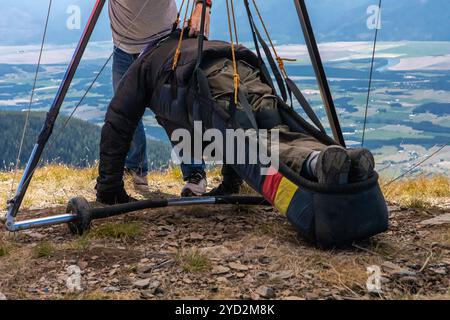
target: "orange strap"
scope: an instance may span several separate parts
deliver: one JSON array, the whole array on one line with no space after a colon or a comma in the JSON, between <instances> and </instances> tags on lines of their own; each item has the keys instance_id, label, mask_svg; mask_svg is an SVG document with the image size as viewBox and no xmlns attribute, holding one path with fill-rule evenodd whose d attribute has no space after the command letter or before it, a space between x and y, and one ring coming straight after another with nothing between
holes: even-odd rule
<instances>
[{"instance_id":1,"label":"orange strap","mask_svg":"<svg viewBox=\"0 0 450 320\"><path fill-rule=\"evenodd\" d=\"M187 4L186 6L185 13L183 21L183 24L180 35L177 48L175 54L173 61L172 68L172 70L175 70L177 68L179 60L181 56L181 52L182 42L184 36L185 28L186 30L187 17L190 5L190 1L192 0L187 0ZM184 0L183 1L182 5L184 4Z\"/></svg>"}]
</instances>

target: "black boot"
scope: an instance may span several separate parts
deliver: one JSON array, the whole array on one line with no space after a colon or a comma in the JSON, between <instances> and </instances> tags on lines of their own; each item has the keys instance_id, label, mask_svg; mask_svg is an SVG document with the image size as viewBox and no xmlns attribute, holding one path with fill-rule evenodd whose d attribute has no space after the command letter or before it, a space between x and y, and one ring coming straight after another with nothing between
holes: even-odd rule
<instances>
[{"instance_id":1,"label":"black boot","mask_svg":"<svg viewBox=\"0 0 450 320\"><path fill-rule=\"evenodd\" d=\"M323 151L319 154L317 161L315 172L317 178L319 183L324 184L331 184L336 185L347 184L349 180L349 173L351 165L351 160L345 148L338 146L329 146Z\"/></svg>"},{"instance_id":2,"label":"black boot","mask_svg":"<svg viewBox=\"0 0 450 320\"><path fill-rule=\"evenodd\" d=\"M129 196L123 187L121 190L114 192L105 192L97 191L97 197L96 201L103 204L108 205L124 204L125 203L133 202L137 201L137 200Z\"/></svg>"},{"instance_id":3,"label":"black boot","mask_svg":"<svg viewBox=\"0 0 450 320\"><path fill-rule=\"evenodd\" d=\"M362 148L355 149L351 149L347 151L351 159L351 166L350 170L349 177L350 182L359 182L367 180L371 176L372 176L374 172L375 164L374 158L372 154L369 150Z\"/></svg>"},{"instance_id":4,"label":"black boot","mask_svg":"<svg viewBox=\"0 0 450 320\"><path fill-rule=\"evenodd\" d=\"M235 194L240 194L240 189L243 183L243 179L238 175L230 165L223 165L221 173L223 178L222 183L216 188L204 195L207 196L223 196Z\"/></svg>"}]
</instances>

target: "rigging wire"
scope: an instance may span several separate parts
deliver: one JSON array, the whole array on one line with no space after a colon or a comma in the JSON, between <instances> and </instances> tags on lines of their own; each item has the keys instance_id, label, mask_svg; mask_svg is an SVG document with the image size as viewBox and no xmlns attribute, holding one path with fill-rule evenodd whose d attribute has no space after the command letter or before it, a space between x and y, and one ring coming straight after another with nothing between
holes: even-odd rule
<instances>
[{"instance_id":1,"label":"rigging wire","mask_svg":"<svg viewBox=\"0 0 450 320\"><path fill-rule=\"evenodd\" d=\"M372 86L373 73L375 58L379 29L381 21L381 14L382 0L379 0L378 8L379 8L376 24L372 53L371 62L367 95L366 102L364 120L362 136L361 142L361 146L364 146L368 115L368 110L370 101L370 97ZM430 155L421 161L414 165L408 170L390 181L383 186L387 187L406 176L418 168L438 154L449 144L445 143L434 152ZM378 171L382 171L391 166L389 165Z\"/></svg>"},{"instance_id":2,"label":"rigging wire","mask_svg":"<svg viewBox=\"0 0 450 320\"><path fill-rule=\"evenodd\" d=\"M371 64L369 78L368 88L366 102L364 120L362 138L361 142L361 146L363 147L365 142L365 135L368 115L368 111L370 100L371 88L372 86L373 70L375 58L377 41L378 37L378 33L380 25L382 0L379 0L378 9L379 7L378 14L378 15L376 23L375 34L373 43L373 47L371 60Z\"/></svg>"},{"instance_id":3,"label":"rigging wire","mask_svg":"<svg viewBox=\"0 0 450 320\"><path fill-rule=\"evenodd\" d=\"M113 51L101 67L94 78L89 85L69 116L65 121L62 127L56 137L53 141L54 144L64 131L68 124L75 114L78 109L84 101L87 96L100 76L111 60L116 50L115 48ZM116 46L116 48L120 46L124 40L128 35L130 31L132 26L134 26L135 22L149 2L151 0L147 0L141 8L126 30L125 34L120 40ZM49 148L53 145L51 142Z\"/></svg>"},{"instance_id":4,"label":"rigging wire","mask_svg":"<svg viewBox=\"0 0 450 320\"><path fill-rule=\"evenodd\" d=\"M186 0L182 0L182 2L180 6L180 10L177 12L177 16L176 20L174 24L174 29L176 29L179 25L180 21L181 11L184 5L185 1Z\"/></svg>"},{"instance_id":5,"label":"rigging wire","mask_svg":"<svg viewBox=\"0 0 450 320\"><path fill-rule=\"evenodd\" d=\"M232 16L233 18L233 24L235 37L236 41L236 45L239 45L239 39L237 29L236 19L234 5L234 0L230 0Z\"/></svg>"},{"instance_id":6,"label":"rigging wire","mask_svg":"<svg viewBox=\"0 0 450 320\"><path fill-rule=\"evenodd\" d=\"M183 22L179 38L178 43L175 54L173 59L172 68L173 71L176 70L181 54L182 43L184 35L186 29L190 23L188 20L188 14L190 6L190 0L188 0L185 10L184 19L183 17ZM181 11L182 7L180 10Z\"/></svg>"},{"instance_id":7,"label":"rigging wire","mask_svg":"<svg viewBox=\"0 0 450 320\"><path fill-rule=\"evenodd\" d=\"M420 167L429 160L441 152L444 148L448 146L449 143L446 143L440 147L430 155L410 168L410 169L405 172L397 177L393 179L384 185L384 187L388 187L388 186L404 177L416 169Z\"/></svg>"},{"instance_id":8,"label":"rigging wire","mask_svg":"<svg viewBox=\"0 0 450 320\"><path fill-rule=\"evenodd\" d=\"M114 52L110 54L110 55L97 73L97 74L94 79L90 84L78 102L75 106L71 113L64 122L61 129L56 136L49 144L48 150L49 149L54 145L54 144L61 136L68 124L70 120L74 115L77 110L81 105L88 94L106 67L109 63L113 56Z\"/></svg>"},{"instance_id":9,"label":"rigging wire","mask_svg":"<svg viewBox=\"0 0 450 320\"><path fill-rule=\"evenodd\" d=\"M234 96L234 101L237 106L238 102L238 96L239 90L240 78L237 65L235 50L235 46L233 34L231 18L230 15L232 14L233 16L232 20L235 20L234 13L230 12L230 7L229 0L226 0L227 15L228 21L228 27L229 31L231 48L232 54L233 72Z\"/></svg>"},{"instance_id":10,"label":"rigging wire","mask_svg":"<svg viewBox=\"0 0 450 320\"><path fill-rule=\"evenodd\" d=\"M49 0L49 3L45 23L44 30L41 42L39 54L38 61L35 72L34 79L29 101L28 108L26 115L25 121L19 146L18 154L16 160L15 168L10 191L12 193L14 189L15 182L18 169L20 164L20 160L22 153L26 134L29 123L29 119L31 112L31 107L33 103L34 95L37 83L37 82L44 46L47 33L49 20L50 15L52 6L52 0Z\"/></svg>"},{"instance_id":11,"label":"rigging wire","mask_svg":"<svg viewBox=\"0 0 450 320\"><path fill-rule=\"evenodd\" d=\"M101 67L95 78L93 79L83 95L79 101L69 117L66 120L61 130L62 132L65 129L68 123L74 115L77 110L86 97L101 74L109 63L112 57L116 50L117 49L114 49L110 56L107 59ZM120 41L118 43L115 47L118 48L127 37L132 27L134 26L137 19L142 13L144 9L148 4L150 0L146 0L146 1L138 12L137 14L128 26L126 30L125 35L121 37Z\"/></svg>"}]
</instances>

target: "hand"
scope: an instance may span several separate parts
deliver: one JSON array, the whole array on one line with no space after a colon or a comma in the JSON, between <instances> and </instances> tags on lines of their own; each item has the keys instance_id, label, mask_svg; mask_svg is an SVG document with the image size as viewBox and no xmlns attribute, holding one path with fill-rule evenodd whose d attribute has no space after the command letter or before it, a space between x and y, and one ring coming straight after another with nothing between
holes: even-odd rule
<instances>
[{"instance_id":1,"label":"hand","mask_svg":"<svg viewBox=\"0 0 450 320\"><path fill-rule=\"evenodd\" d=\"M197 3L193 12L191 20L191 29L190 27L189 37L196 37L200 34L201 21L203 5L202 3ZM208 6L206 9L205 26L204 34L207 39L209 37L210 25L210 18L211 10Z\"/></svg>"}]
</instances>

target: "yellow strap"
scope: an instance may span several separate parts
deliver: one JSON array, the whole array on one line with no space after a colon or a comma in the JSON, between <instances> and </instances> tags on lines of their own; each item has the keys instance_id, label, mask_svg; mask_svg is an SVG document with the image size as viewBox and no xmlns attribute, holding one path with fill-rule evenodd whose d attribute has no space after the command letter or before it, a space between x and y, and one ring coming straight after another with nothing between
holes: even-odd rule
<instances>
[{"instance_id":1,"label":"yellow strap","mask_svg":"<svg viewBox=\"0 0 450 320\"><path fill-rule=\"evenodd\" d=\"M299 187L289 180L287 178L283 177L278 187L274 201L274 203L275 207L279 210L281 214L286 215L293 198Z\"/></svg>"},{"instance_id":2,"label":"yellow strap","mask_svg":"<svg viewBox=\"0 0 450 320\"><path fill-rule=\"evenodd\" d=\"M240 77L236 70L233 75L234 85L234 100L236 105L238 105L238 93L240 81Z\"/></svg>"},{"instance_id":3,"label":"yellow strap","mask_svg":"<svg viewBox=\"0 0 450 320\"><path fill-rule=\"evenodd\" d=\"M184 34L186 27L187 17L191 0L188 0L187 3L185 11L184 19L183 20L183 24L180 35L177 48L175 54L173 61L172 68L172 70L175 70L177 68L180 56L181 56L181 50L182 42ZM182 5L184 4L184 0L183 1Z\"/></svg>"},{"instance_id":4,"label":"yellow strap","mask_svg":"<svg viewBox=\"0 0 450 320\"><path fill-rule=\"evenodd\" d=\"M228 21L228 25L230 37L230 40L232 52L233 71L234 73L233 77L234 89L234 97L235 103L237 106L238 102L238 93L240 81L239 73L238 72L236 59L234 41L233 35L232 26L230 15L230 9L229 0L226 0L227 11Z\"/></svg>"}]
</instances>

